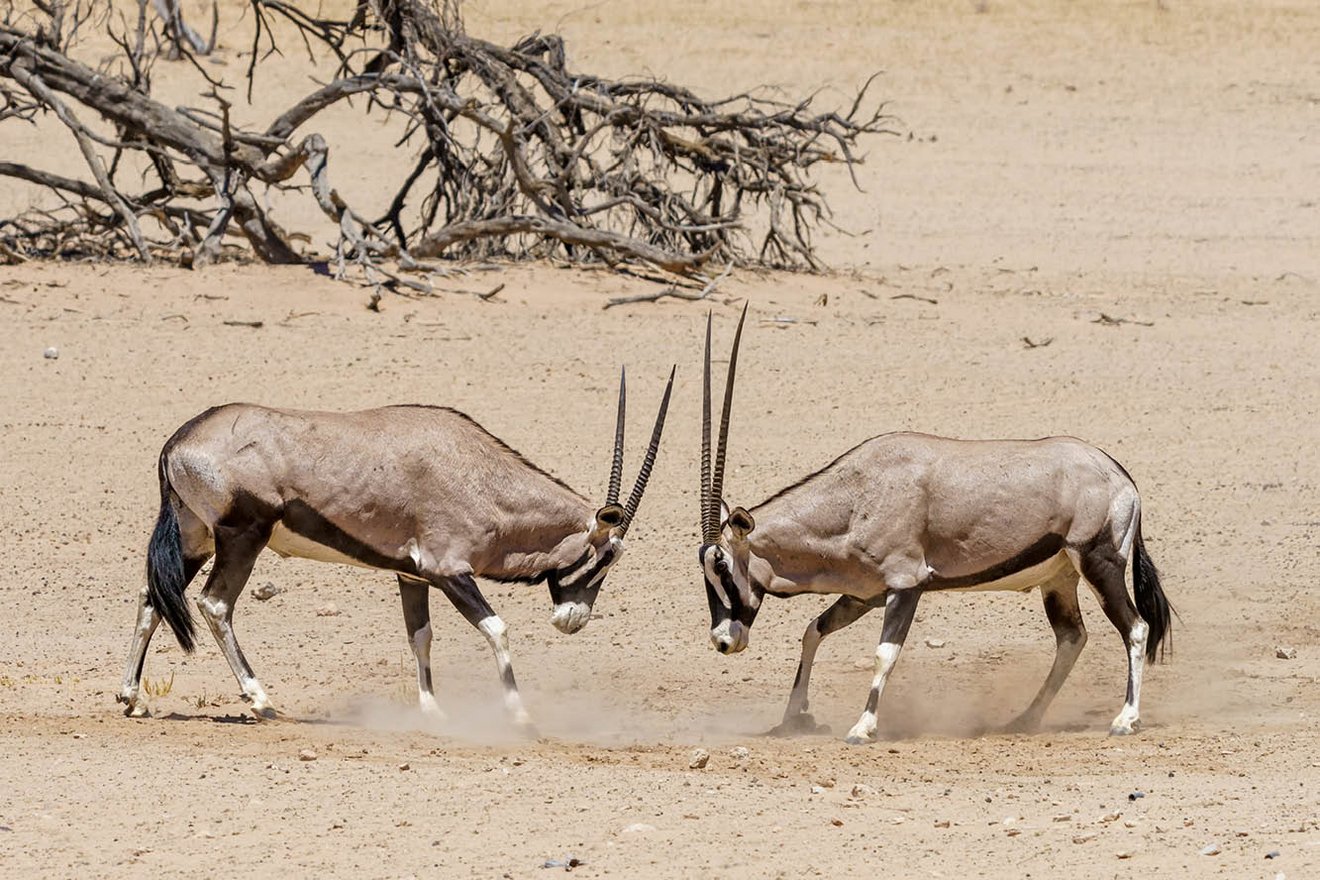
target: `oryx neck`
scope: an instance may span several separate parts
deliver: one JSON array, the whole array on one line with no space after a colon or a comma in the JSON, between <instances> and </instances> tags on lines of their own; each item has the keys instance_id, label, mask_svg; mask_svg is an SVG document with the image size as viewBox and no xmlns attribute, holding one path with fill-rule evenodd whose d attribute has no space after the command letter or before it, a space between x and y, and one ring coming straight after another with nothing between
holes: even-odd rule
<instances>
[{"instance_id":1,"label":"oryx neck","mask_svg":"<svg viewBox=\"0 0 1320 880\"><path fill-rule=\"evenodd\" d=\"M747 536L748 548L753 556L763 560L774 576L762 584L770 593L787 594L826 591L841 579L849 576L848 572L853 566L846 530L831 528L828 523L813 521L812 517L801 517L777 504L768 504L757 508L752 512L757 527Z\"/></svg>"},{"instance_id":2,"label":"oryx neck","mask_svg":"<svg viewBox=\"0 0 1320 880\"><path fill-rule=\"evenodd\" d=\"M482 553L482 565L473 567L479 575L497 580L528 581L541 580L550 570L566 568L586 553L594 512L592 506L571 490L550 481L533 496L502 498L497 516L493 518L491 541Z\"/></svg>"}]
</instances>

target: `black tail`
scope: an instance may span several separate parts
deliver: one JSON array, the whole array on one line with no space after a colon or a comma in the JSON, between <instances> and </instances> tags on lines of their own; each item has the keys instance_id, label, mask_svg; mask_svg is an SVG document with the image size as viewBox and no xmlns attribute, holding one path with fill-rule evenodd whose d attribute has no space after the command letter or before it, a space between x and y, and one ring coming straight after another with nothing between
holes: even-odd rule
<instances>
[{"instance_id":1,"label":"black tail","mask_svg":"<svg viewBox=\"0 0 1320 880\"><path fill-rule=\"evenodd\" d=\"M1138 519L1132 559L1132 575L1136 604L1139 614L1149 627L1146 653L1149 661L1154 662L1159 657L1163 658L1165 641L1172 650L1171 615L1176 613L1167 600L1161 586L1158 572L1146 550L1142 535L1140 522Z\"/></svg>"},{"instance_id":2,"label":"black tail","mask_svg":"<svg viewBox=\"0 0 1320 880\"><path fill-rule=\"evenodd\" d=\"M184 593L188 583L183 555L182 540L177 514L172 499L173 492L166 472L164 455L160 459L161 506L159 515L148 546L146 571L147 575L149 602L170 627L184 651L191 653L195 645L195 630L191 612L184 598Z\"/></svg>"}]
</instances>

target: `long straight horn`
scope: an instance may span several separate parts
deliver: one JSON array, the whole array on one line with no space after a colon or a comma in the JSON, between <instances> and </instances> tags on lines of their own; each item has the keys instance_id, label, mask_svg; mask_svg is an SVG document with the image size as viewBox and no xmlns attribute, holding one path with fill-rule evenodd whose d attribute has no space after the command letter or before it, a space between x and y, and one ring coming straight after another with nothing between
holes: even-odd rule
<instances>
[{"instance_id":1,"label":"long straight horn","mask_svg":"<svg viewBox=\"0 0 1320 880\"><path fill-rule=\"evenodd\" d=\"M621 486L624 446L626 385L626 368L621 368L615 442L610 476L606 501L607 504L617 504Z\"/></svg>"},{"instance_id":2,"label":"long straight horn","mask_svg":"<svg viewBox=\"0 0 1320 880\"><path fill-rule=\"evenodd\" d=\"M635 484L625 507L623 519L620 524L621 534L626 534L642 498L656 458L670 400L677 365L672 368L667 386L663 395L651 439Z\"/></svg>"},{"instance_id":3,"label":"long straight horn","mask_svg":"<svg viewBox=\"0 0 1320 880\"><path fill-rule=\"evenodd\" d=\"M712 524L712 534L707 544L718 538L720 506L722 498L722 486L727 448L727 436L741 335L747 312L746 302L735 335L729 365L719 432L719 440L708 499L710 520Z\"/></svg>"},{"instance_id":4,"label":"long straight horn","mask_svg":"<svg viewBox=\"0 0 1320 880\"><path fill-rule=\"evenodd\" d=\"M701 518L703 543L709 543L714 539L710 513L711 433L711 350L712 316L708 311L703 377L702 449L701 454Z\"/></svg>"}]
</instances>

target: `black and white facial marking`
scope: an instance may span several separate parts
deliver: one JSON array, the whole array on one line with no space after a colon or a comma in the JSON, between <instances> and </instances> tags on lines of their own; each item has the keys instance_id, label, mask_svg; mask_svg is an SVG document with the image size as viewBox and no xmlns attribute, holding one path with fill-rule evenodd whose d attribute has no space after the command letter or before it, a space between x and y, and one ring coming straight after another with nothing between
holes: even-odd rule
<instances>
[{"instance_id":1,"label":"black and white facial marking","mask_svg":"<svg viewBox=\"0 0 1320 880\"><path fill-rule=\"evenodd\" d=\"M747 647L750 630L760 606L765 590L749 576L746 553L740 564L732 552L720 544L705 544L699 548L699 557L705 577L709 607L711 612L711 640L716 650L723 654L738 653Z\"/></svg>"},{"instance_id":2,"label":"black and white facial marking","mask_svg":"<svg viewBox=\"0 0 1320 880\"><path fill-rule=\"evenodd\" d=\"M620 557L623 551L622 539L612 537L602 549L590 548L577 560L566 568L550 572L547 581L554 608L552 623L557 629L567 634L576 633L586 625L590 618L591 611L602 584L610 568Z\"/></svg>"}]
</instances>

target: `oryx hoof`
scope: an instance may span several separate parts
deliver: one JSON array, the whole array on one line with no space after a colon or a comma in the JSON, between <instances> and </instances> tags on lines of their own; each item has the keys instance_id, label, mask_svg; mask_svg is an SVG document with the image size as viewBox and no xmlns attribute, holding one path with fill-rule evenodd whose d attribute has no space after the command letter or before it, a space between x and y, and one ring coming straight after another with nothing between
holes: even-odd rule
<instances>
[{"instance_id":1,"label":"oryx hoof","mask_svg":"<svg viewBox=\"0 0 1320 880\"><path fill-rule=\"evenodd\" d=\"M250 706L249 708L253 715L260 720L265 721L279 721L286 720L284 716L272 707L268 706L256 707L258 706Z\"/></svg>"},{"instance_id":2,"label":"oryx hoof","mask_svg":"<svg viewBox=\"0 0 1320 880\"><path fill-rule=\"evenodd\" d=\"M844 740L846 744L855 746L873 744L875 741L873 737L865 737L850 733Z\"/></svg>"},{"instance_id":3,"label":"oryx hoof","mask_svg":"<svg viewBox=\"0 0 1320 880\"><path fill-rule=\"evenodd\" d=\"M1117 724L1111 727L1109 731L1109 736L1129 736L1135 734L1140 728L1140 721L1127 725L1123 725Z\"/></svg>"},{"instance_id":4,"label":"oryx hoof","mask_svg":"<svg viewBox=\"0 0 1320 880\"><path fill-rule=\"evenodd\" d=\"M1039 730L1041 719L1039 718L1024 716L1019 716L1004 725L999 731L1005 734L1031 734L1035 733Z\"/></svg>"},{"instance_id":5,"label":"oryx hoof","mask_svg":"<svg viewBox=\"0 0 1320 880\"><path fill-rule=\"evenodd\" d=\"M787 717L779 724L767 731L766 735L773 737L788 737L813 734L820 735L830 733L830 726L823 724L818 724L810 713L804 712Z\"/></svg>"}]
</instances>

